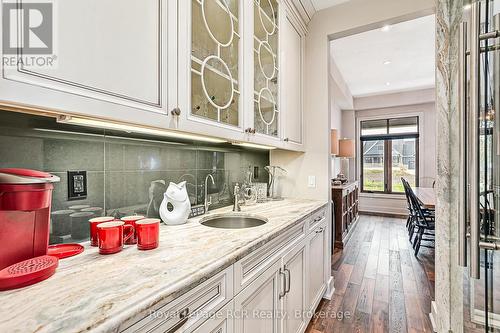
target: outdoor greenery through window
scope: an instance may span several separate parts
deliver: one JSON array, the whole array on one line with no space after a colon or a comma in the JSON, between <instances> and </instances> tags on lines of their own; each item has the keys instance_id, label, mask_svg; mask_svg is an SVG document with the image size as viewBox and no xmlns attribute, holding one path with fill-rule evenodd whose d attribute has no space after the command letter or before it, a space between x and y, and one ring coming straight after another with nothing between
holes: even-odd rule
<instances>
[{"instance_id":1,"label":"outdoor greenery through window","mask_svg":"<svg viewBox=\"0 0 500 333\"><path fill-rule=\"evenodd\" d=\"M409 182L411 186L418 186L418 181L419 121L418 117L405 117L399 118L370 120L361 122L361 135L360 139L362 156L361 161L361 169L362 191L367 192L392 193L404 193L404 189L400 179L403 177Z\"/></svg>"}]
</instances>

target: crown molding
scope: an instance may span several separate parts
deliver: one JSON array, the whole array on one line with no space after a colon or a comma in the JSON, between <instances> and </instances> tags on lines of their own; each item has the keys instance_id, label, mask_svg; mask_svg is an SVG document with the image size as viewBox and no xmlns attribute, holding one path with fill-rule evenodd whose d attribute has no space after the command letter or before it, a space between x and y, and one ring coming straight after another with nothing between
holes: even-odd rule
<instances>
[{"instance_id":1,"label":"crown molding","mask_svg":"<svg viewBox=\"0 0 500 333\"><path fill-rule=\"evenodd\" d=\"M282 0L289 8L293 7L292 9L300 20L302 24L306 27L312 18L316 11L311 0Z\"/></svg>"}]
</instances>

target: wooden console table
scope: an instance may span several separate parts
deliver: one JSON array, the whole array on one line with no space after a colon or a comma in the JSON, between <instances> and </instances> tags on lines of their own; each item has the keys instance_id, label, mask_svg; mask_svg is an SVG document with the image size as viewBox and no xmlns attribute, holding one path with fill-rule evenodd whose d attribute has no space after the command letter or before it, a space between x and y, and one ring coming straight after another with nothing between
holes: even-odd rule
<instances>
[{"instance_id":1,"label":"wooden console table","mask_svg":"<svg viewBox=\"0 0 500 333\"><path fill-rule=\"evenodd\" d=\"M359 185L358 181L336 186L332 185L332 198L334 206L333 215L335 226L334 247L342 249L349 239L359 219Z\"/></svg>"}]
</instances>

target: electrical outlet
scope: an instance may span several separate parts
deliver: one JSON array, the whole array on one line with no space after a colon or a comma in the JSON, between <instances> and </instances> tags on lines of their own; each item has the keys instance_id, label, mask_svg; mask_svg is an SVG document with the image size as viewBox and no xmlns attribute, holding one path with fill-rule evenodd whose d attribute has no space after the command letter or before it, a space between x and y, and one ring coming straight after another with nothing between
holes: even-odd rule
<instances>
[{"instance_id":1,"label":"electrical outlet","mask_svg":"<svg viewBox=\"0 0 500 333\"><path fill-rule=\"evenodd\" d=\"M67 171L68 185L68 200L84 200L87 196L87 175L86 171Z\"/></svg>"},{"instance_id":2,"label":"electrical outlet","mask_svg":"<svg viewBox=\"0 0 500 333\"><path fill-rule=\"evenodd\" d=\"M316 186L316 177L314 176L308 176L308 187L311 188L315 188Z\"/></svg>"}]
</instances>

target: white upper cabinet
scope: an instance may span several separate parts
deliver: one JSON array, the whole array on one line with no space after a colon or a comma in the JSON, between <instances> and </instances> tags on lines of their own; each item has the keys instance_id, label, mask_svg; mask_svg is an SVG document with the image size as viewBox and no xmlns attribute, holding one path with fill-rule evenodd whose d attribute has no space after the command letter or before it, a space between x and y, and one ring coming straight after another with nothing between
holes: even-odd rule
<instances>
[{"instance_id":1,"label":"white upper cabinet","mask_svg":"<svg viewBox=\"0 0 500 333\"><path fill-rule=\"evenodd\" d=\"M303 135L302 96L303 67L305 27L293 5L287 1L267 0L253 0L253 60L253 110L250 117L252 126L256 133L251 139L256 142L267 144L290 150L303 150Z\"/></svg>"},{"instance_id":2,"label":"white upper cabinet","mask_svg":"<svg viewBox=\"0 0 500 333\"><path fill-rule=\"evenodd\" d=\"M52 2L52 6L40 12L42 23L52 30L52 34L43 35L24 28L22 24L31 24L36 15L30 15L27 23L24 11L31 11L29 2L20 0L21 6L28 6L22 10L3 8L10 20L9 43L28 40L19 50L24 58L32 55L30 43L44 46L52 42L52 52L36 56L36 60L52 58L52 66L48 62L41 66L25 63L3 67L0 94L0 99L16 103L26 104L42 108L60 110L64 112L82 114L132 122L145 117L151 122L165 121L159 126L168 126L166 116L170 106L175 104L170 101L169 91L174 86L167 75L173 66L169 61L168 34L174 31L169 16L176 8L169 8L169 0L119 0L66 0ZM11 56L6 51L3 58Z\"/></svg>"},{"instance_id":3,"label":"white upper cabinet","mask_svg":"<svg viewBox=\"0 0 500 333\"><path fill-rule=\"evenodd\" d=\"M283 68L282 99L283 138L287 146L293 146L300 147L303 143L303 97L302 93L303 73L304 43L305 30L301 25L299 20L291 10L287 10L286 18L283 21L281 36L283 48L284 49L282 63Z\"/></svg>"},{"instance_id":4,"label":"white upper cabinet","mask_svg":"<svg viewBox=\"0 0 500 333\"><path fill-rule=\"evenodd\" d=\"M10 45L3 50L2 73L0 80L0 108L31 108L58 114L77 115L214 136L230 141L245 141L301 151L303 145L302 102L302 69L305 28L292 4L286 0L85 0L48 1L50 9L38 10L31 1L19 0L22 10L14 6L2 6L2 16L10 21L2 45ZM32 56L46 61L43 66L15 62L20 56L23 60ZM5 67L6 58L14 61ZM40 28L29 29L41 22ZM32 23L31 8L35 14ZM50 50L44 54L43 46Z\"/></svg>"}]
</instances>

